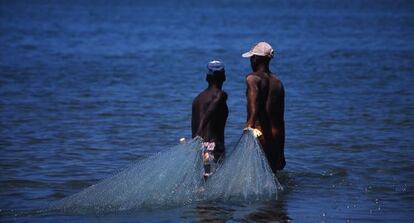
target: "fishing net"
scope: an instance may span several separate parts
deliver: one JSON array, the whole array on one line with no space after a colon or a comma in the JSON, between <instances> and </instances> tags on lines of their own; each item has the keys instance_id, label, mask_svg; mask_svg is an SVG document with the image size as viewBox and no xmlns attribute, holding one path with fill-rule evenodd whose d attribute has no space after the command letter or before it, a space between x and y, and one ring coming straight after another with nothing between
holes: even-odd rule
<instances>
[{"instance_id":1,"label":"fishing net","mask_svg":"<svg viewBox=\"0 0 414 223\"><path fill-rule=\"evenodd\" d=\"M246 130L240 139L233 152L216 171L207 181L205 186L206 188L205 199L212 200L235 201L245 201L268 200L277 198L277 190L280 185L269 166L264 153L257 139L253 134L251 130Z\"/></svg>"},{"instance_id":2,"label":"fishing net","mask_svg":"<svg viewBox=\"0 0 414 223\"><path fill-rule=\"evenodd\" d=\"M97 213L118 211L150 207L185 205L194 201L194 194L201 188L204 181L201 176L203 167L200 148L201 148L202 139L197 137L185 144L181 144L140 161L119 173L100 182L78 193L68 197L52 207L54 209L58 209L68 212L74 212L78 213L87 212L93 212Z\"/></svg>"},{"instance_id":3,"label":"fishing net","mask_svg":"<svg viewBox=\"0 0 414 223\"><path fill-rule=\"evenodd\" d=\"M198 201L251 201L276 199L278 186L278 182L270 168L258 140L253 135L252 130L246 130L234 150L209 178L205 181L203 176L204 172L203 153L203 142L201 138L197 137L185 144L184 143L140 161L126 169L78 193L64 199L50 208L67 212L84 213L91 212L100 213L122 211L134 209L151 208L186 205Z\"/></svg>"}]
</instances>

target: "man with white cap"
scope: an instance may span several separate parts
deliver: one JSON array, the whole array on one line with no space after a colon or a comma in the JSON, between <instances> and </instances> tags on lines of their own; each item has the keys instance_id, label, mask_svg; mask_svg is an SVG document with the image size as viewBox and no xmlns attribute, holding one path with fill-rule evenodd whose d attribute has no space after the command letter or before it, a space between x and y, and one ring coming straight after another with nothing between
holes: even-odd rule
<instances>
[{"instance_id":1,"label":"man with white cap","mask_svg":"<svg viewBox=\"0 0 414 223\"><path fill-rule=\"evenodd\" d=\"M192 137L199 136L204 140L203 146L205 147L203 154L203 158L205 169L205 174L204 172L205 179L214 172L213 163L218 161L224 153L224 129L228 115L227 98L227 93L222 90L223 83L226 79L224 67L223 63L214 59L213 61L209 62L207 66L207 71L206 80L208 83L208 87L195 98L192 105Z\"/></svg>"},{"instance_id":2,"label":"man with white cap","mask_svg":"<svg viewBox=\"0 0 414 223\"><path fill-rule=\"evenodd\" d=\"M246 92L247 102L247 120L245 124L245 128L252 128L254 133L258 138L266 155L273 172L283 169L285 165L284 148L285 135L284 122L284 88L282 82L269 70L269 64L274 55L274 50L267 42L259 42L248 52L242 54L242 57L249 58L253 72L246 76L246 82L247 88Z\"/></svg>"}]
</instances>

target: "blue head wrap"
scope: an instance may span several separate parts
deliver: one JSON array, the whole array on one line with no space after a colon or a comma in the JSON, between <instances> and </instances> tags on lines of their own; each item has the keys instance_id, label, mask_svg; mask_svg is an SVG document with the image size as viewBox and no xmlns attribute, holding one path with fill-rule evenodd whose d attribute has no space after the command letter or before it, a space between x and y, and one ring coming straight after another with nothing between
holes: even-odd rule
<instances>
[{"instance_id":1,"label":"blue head wrap","mask_svg":"<svg viewBox=\"0 0 414 223\"><path fill-rule=\"evenodd\" d=\"M216 71L217 72L223 72L224 70L224 65L221 61L213 60L214 61L210 61L207 65L207 69L208 69L207 75L214 75Z\"/></svg>"}]
</instances>

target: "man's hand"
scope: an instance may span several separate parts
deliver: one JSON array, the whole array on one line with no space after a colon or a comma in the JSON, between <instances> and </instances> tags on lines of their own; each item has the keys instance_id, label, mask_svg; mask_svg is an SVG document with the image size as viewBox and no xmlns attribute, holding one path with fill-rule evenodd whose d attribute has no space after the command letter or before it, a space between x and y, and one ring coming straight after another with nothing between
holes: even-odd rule
<instances>
[{"instance_id":1,"label":"man's hand","mask_svg":"<svg viewBox=\"0 0 414 223\"><path fill-rule=\"evenodd\" d=\"M244 128L244 130L251 130L253 134L256 138L260 137L262 134L263 133L259 130L255 128L247 127L248 128Z\"/></svg>"}]
</instances>

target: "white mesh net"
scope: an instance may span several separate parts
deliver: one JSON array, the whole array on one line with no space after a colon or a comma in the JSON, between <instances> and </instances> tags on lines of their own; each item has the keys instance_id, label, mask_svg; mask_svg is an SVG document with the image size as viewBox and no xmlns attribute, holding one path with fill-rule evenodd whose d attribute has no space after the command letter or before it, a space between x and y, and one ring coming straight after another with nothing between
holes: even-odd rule
<instances>
[{"instance_id":1,"label":"white mesh net","mask_svg":"<svg viewBox=\"0 0 414 223\"><path fill-rule=\"evenodd\" d=\"M227 156L223 163L211 177L205 182L203 178L202 139L197 137L185 144L184 143L140 161L119 173L62 200L50 208L73 213L85 213L90 212L99 213L123 211L135 209L185 205L199 201L249 201L276 199L278 186L278 182L268 164L260 145L250 130L244 132L233 153Z\"/></svg>"},{"instance_id":2,"label":"white mesh net","mask_svg":"<svg viewBox=\"0 0 414 223\"><path fill-rule=\"evenodd\" d=\"M268 165L267 160L257 139L253 135L249 129L242 136L232 154L230 154L224 162L222 166L217 169L215 174L210 177L206 183L206 199L218 199L226 201L239 200L249 201L275 199L277 198L277 191L279 183Z\"/></svg>"}]
</instances>

